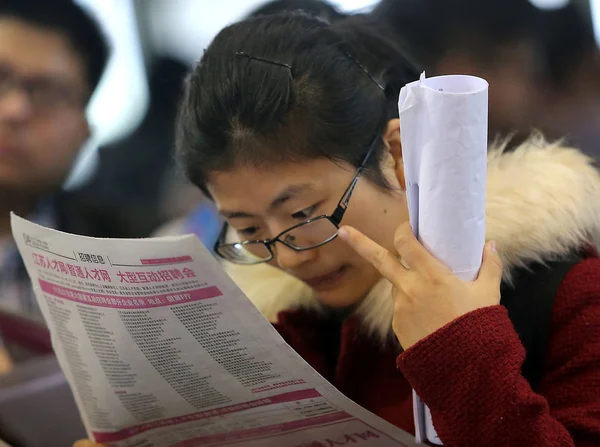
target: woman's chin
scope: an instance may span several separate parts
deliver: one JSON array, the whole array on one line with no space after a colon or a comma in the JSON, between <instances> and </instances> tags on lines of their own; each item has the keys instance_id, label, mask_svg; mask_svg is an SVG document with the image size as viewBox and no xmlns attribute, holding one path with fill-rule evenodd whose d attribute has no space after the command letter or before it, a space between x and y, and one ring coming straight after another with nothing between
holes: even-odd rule
<instances>
[{"instance_id":1,"label":"woman's chin","mask_svg":"<svg viewBox=\"0 0 600 447\"><path fill-rule=\"evenodd\" d=\"M370 288L366 288L364 292L357 287L347 287L341 286L335 289L324 291L315 291L317 300L326 307L337 309L345 308L353 306L359 303L366 295Z\"/></svg>"}]
</instances>

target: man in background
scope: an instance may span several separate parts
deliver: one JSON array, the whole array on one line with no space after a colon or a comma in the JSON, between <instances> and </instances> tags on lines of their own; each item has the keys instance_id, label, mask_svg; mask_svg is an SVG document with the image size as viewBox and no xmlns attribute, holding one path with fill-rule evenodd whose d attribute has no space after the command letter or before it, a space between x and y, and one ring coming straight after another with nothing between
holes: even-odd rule
<instances>
[{"instance_id":1,"label":"man in background","mask_svg":"<svg viewBox=\"0 0 600 447\"><path fill-rule=\"evenodd\" d=\"M481 77L489 81L490 137L494 138L496 134L508 134L528 127L531 121L532 108L539 100L535 79L540 66L540 54L538 50L533 23L537 20L538 10L527 0L457 0L453 1L439 0L382 0L372 15L426 72L428 77L445 74L468 74Z\"/></svg>"},{"instance_id":2,"label":"man in background","mask_svg":"<svg viewBox=\"0 0 600 447\"><path fill-rule=\"evenodd\" d=\"M469 74L485 78L489 83L489 108L490 138L518 133L525 137L534 129L542 130L549 138L563 138L595 157L600 158L600 56L594 36L588 2L580 0L570 2L564 7L554 10L541 10L527 0L382 0L373 13L373 17L426 71L428 76L448 74Z\"/></svg>"},{"instance_id":3,"label":"man in background","mask_svg":"<svg viewBox=\"0 0 600 447\"><path fill-rule=\"evenodd\" d=\"M102 75L108 58L108 47L99 27L82 9L70 0L37 1L29 0L1 0L0 5L0 310L36 318L39 311L33 294L32 287L11 235L10 211L46 226L79 233L95 233L91 227L84 225L84 221L100 224L101 218L95 219L80 206L67 199L60 189L68 175L79 151L90 135L90 128L85 116L86 106Z\"/></svg>"}]
</instances>

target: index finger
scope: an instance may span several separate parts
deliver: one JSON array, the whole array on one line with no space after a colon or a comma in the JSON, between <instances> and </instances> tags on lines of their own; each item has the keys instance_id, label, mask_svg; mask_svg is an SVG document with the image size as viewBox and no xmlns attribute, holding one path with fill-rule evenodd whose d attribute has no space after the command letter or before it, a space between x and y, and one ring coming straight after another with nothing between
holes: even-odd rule
<instances>
[{"instance_id":1,"label":"index finger","mask_svg":"<svg viewBox=\"0 0 600 447\"><path fill-rule=\"evenodd\" d=\"M394 255L357 230L351 227L345 226L338 231L339 237L347 243L362 257L370 263L387 279L396 287L400 287L401 278L408 272Z\"/></svg>"},{"instance_id":2,"label":"index finger","mask_svg":"<svg viewBox=\"0 0 600 447\"><path fill-rule=\"evenodd\" d=\"M413 271L421 271L436 272L442 269L448 269L445 265L431 254L425 247L415 236L408 221L397 228L394 238L394 245L401 259L407 263Z\"/></svg>"}]
</instances>

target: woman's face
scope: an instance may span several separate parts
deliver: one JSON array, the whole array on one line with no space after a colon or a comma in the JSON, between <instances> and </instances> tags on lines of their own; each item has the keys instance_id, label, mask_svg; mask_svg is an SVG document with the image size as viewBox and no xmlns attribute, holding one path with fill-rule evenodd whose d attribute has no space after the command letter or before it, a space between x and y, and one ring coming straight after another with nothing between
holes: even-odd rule
<instances>
[{"instance_id":1,"label":"woman's face","mask_svg":"<svg viewBox=\"0 0 600 447\"><path fill-rule=\"evenodd\" d=\"M268 167L239 167L232 171L215 173L210 178L209 189L221 213L238 233L240 240L268 239L309 218L332 213L355 174L355 167L348 165L342 166L329 160L317 159L302 163L278 164ZM314 289L319 300L325 305L337 308L348 307L360 301L380 278L378 272L338 238L319 248L301 252L297 252L278 242L272 246L275 256L271 264L302 280ZM392 250L395 230L398 225L408 219L405 196L401 186L403 182L398 129L394 127L384 139L388 148L383 168L385 176L394 188L390 191L376 186L363 176L359 181L350 202L342 223L355 227L381 245Z\"/></svg>"}]
</instances>

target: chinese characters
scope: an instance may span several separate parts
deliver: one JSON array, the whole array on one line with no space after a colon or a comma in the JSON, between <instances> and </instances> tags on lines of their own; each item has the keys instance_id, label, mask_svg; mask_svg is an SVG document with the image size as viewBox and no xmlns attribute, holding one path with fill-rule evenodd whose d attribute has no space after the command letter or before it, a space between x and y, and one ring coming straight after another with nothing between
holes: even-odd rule
<instances>
[{"instance_id":1,"label":"chinese characters","mask_svg":"<svg viewBox=\"0 0 600 447\"><path fill-rule=\"evenodd\" d=\"M32 253L34 264L43 268L57 272L67 276L83 279L88 279L105 282L112 282L109 272L107 270L95 268L91 269L56 260L39 254Z\"/></svg>"},{"instance_id":2,"label":"chinese characters","mask_svg":"<svg viewBox=\"0 0 600 447\"><path fill-rule=\"evenodd\" d=\"M175 269L140 272L123 272L119 271L117 275L120 279L119 283L153 283L175 281L183 279L197 277L194 271L188 268L184 268L183 270Z\"/></svg>"}]
</instances>

